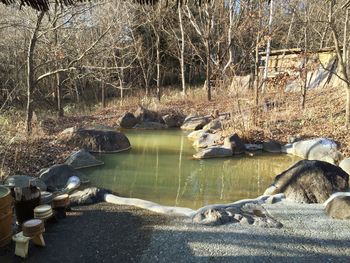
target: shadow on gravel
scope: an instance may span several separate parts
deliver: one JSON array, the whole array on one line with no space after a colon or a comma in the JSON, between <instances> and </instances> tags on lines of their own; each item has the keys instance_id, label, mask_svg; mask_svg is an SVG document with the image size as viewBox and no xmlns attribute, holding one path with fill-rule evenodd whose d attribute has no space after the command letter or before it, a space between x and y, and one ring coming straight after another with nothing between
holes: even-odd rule
<instances>
[{"instance_id":1,"label":"shadow on gravel","mask_svg":"<svg viewBox=\"0 0 350 263\"><path fill-rule=\"evenodd\" d=\"M243 233L241 228L235 231L233 226L231 230L226 232L222 231L213 232L198 228L199 231L164 231L162 230L154 232L152 246L156 249L149 249L143 257L143 262L237 262L241 263L250 262L310 262L350 262L350 239L330 239L294 236L285 236L283 229L277 230L272 233L248 233L255 228L245 229ZM157 248L162 247L161 251Z\"/></svg>"},{"instance_id":2,"label":"shadow on gravel","mask_svg":"<svg viewBox=\"0 0 350 263\"><path fill-rule=\"evenodd\" d=\"M147 247L149 242L153 224L158 224L163 222L164 218L146 211L130 207L111 205L104 203L88 206L73 208L67 217L57 223L49 223L46 227L46 231L44 237L46 244L46 248L40 248L30 244L28 258L25 262L45 263L58 262L134 262L138 262L143 251ZM15 262L24 262L18 257L14 256L14 251L15 245L11 244L10 246L0 249L0 263Z\"/></svg>"}]
</instances>

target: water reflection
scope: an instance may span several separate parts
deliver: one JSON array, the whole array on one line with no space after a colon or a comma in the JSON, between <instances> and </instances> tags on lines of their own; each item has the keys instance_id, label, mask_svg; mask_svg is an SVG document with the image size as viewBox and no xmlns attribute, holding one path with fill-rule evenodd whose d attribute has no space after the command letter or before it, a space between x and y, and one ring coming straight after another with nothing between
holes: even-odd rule
<instances>
[{"instance_id":1,"label":"water reflection","mask_svg":"<svg viewBox=\"0 0 350 263\"><path fill-rule=\"evenodd\" d=\"M106 164L101 167L87 169L83 172L89 175L90 179L94 185L110 189L124 196L144 199L167 205L172 205L198 208L204 205L216 203L226 203L246 198L253 198L261 194L271 182L276 175L296 162L299 158L287 155L259 155L252 157L245 156L225 159L193 160L192 157L194 150L182 131L147 131L137 132L133 131L127 134L133 147L131 151L122 153L102 155L100 157Z\"/></svg>"}]
</instances>

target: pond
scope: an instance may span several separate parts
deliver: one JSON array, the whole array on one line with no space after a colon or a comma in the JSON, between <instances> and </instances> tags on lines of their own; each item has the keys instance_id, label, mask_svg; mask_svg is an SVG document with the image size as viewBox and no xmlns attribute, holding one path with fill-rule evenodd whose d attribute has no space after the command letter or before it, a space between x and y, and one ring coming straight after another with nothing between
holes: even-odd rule
<instances>
[{"instance_id":1,"label":"pond","mask_svg":"<svg viewBox=\"0 0 350 263\"><path fill-rule=\"evenodd\" d=\"M281 154L258 154L253 157L245 156L238 156L230 158L224 158L201 160L193 160L192 155L196 152L187 138L187 133L177 130L166 130L162 131L130 131L126 132L132 146L130 151L114 154L102 154L96 156L105 162L105 166L85 169L83 173L87 174L93 185L111 190L120 196L144 199L164 205L188 207L196 209L209 204L228 203L242 199L259 197L271 183L275 176L299 160L298 157Z\"/></svg>"}]
</instances>

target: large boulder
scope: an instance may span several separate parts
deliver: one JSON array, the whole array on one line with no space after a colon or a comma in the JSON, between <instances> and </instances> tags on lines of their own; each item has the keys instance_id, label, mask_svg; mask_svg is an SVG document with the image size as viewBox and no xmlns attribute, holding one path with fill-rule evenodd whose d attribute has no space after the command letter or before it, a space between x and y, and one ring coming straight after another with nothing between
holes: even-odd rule
<instances>
[{"instance_id":1,"label":"large boulder","mask_svg":"<svg viewBox=\"0 0 350 263\"><path fill-rule=\"evenodd\" d=\"M134 115L139 123L146 122L163 122L161 117L157 112L149 110L141 106L139 106L135 112Z\"/></svg>"},{"instance_id":2,"label":"large boulder","mask_svg":"<svg viewBox=\"0 0 350 263\"><path fill-rule=\"evenodd\" d=\"M82 182L84 179L84 175L80 172L76 170L71 166L66 164L59 164L51 167L45 170L40 174L39 178L47 185L47 189L50 191L55 191L59 189L61 189L65 187L69 178L73 176L77 176Z\"/></svg>"},{"instance_id":3,"label":"large boulder","mask_svg":"<svg viewBox=\"0 0 350 263\"><path fill-rule=\"evenodd\" d=\"M334 192L347 190L349 186L348 182L349 176L340 168L326 162L320 161L301 160L287 170L276 176L276 177L272 185L265 191L264 195L272 195L280 193L284 193L287 199L300 203L324 203L330 196Z\"/></svg>"},{"instance_id":4,"label":"large boulder","mask_svg":"<svg viewBox=\"0 0 350 263\"><path fill-rule=\"evenodd\" d=\"M104 164L102 161L98 160L92 155L87 151L84 149L78 151L73 153L66 159L65 163L72 166L74 169L78 169L96 166L102 165Z\"/></svg>"},{"instance_id":5,"label":"large boulder","mask_svg":"<svg viewBox=\"0 0 350 263\"><path fill-rule=\"evenodd\" d=\"M24 187L28 187L29 185L30 184L39 188L40 188L41 191L46 191L47 187L44 181L38 178L25 175L15 175L7 178L4 183L6 185L14 186L15 187L19 187L23 188Z\"/></svg>"},{"instance_id":6,"label":"large boulder","mask_svg":"<svg viewBox=\"0 0 350 263\"><path fill-rule=\"evenodd\" d=\"M109 130L101 130L81 128L79 129L72 129L68 132L65 132L63 139L67 143L75 146L76 147L83 148L91 152L118 152L127 150L131 148L130 143L127 137L123 133L115 131Z\"/></svg>"},{"instance_id":7,"label":"large boulder","mask_svg":"<svg viewBox=\"0 0 350 263\"><path fill-rule=\"evenodd\" d=\"M134 127L138 122L137 118L135 117L133 113L127 112L122 116L118 119L118 120L120 127L127 129L130 129Z\"/></svg>"},{"instance_id":8,"label":"large boulder","mask_svg":"<svg viewBox=\"0 0 350 263\"><path fill-rule=\"evenodd\" d=\"M226 147L218 146L213 146L204 149L193 155L194 158L197 159L219 158L225 157L229 157L233 155L232 149Z\"/></svg>"},{"instance_id":9,"label":"large boulder","mask_svg":"<svg viewBox=\"0 0 350 263\"><path fill-rule=\"evenodd\" d=\"M162 116L162 118L165 124L170 128L177 128L181 127L182 124L184 120L184 116L183 116L179 114L172 113Z\"/></svg>"},{"instance_id":10,"label":"large boulder","mask_svg":"<svg viewBox=\"0 0 350 263\"><path fill-rule=\"evenodd\" d=\"M227 148L229 148L232 150L233 154L240 154L245 153L246 150L244 142L243 142L237 134L233 134L225 138L224 142L224 146Z\"/></svg>"},{"instance_id":11,"label":"large boulder","mask_svg":"<svg viewBox=\"0 0 350 263\"><path fill-rule=\"evenodd\" d=\"M338 162L341 158L341 154L338 150L338 145L334 141L324 138L317 138L313 139L300 141L285 145L282 149L282 152L295 155L309 160L318 160L328 162L334 164Z\"/></svg>"},{"instance_id":12,"label":"large boulder","mask_svg":"<svg viewBox=\"0 0 350 263\"><path fill-rule=\"evenodd\" d=\"M198 139L194 141L193 146L197 148L206 148L212 146L218 145L221 139L221 135L219 134L203 133Z\"/></svg>"},{"instance_id":13,"label":"large boulder","mask_svg":"<svg viewBox=\"0 0 350 263\"><path fill-rule=\"evenodd\" d=\"M187 117L181 127L181 129L186 130L192 131L197 130L203 129L204 126L209 123L209 118L205 117Z\"/></svg>"},{"instance_id":14,"label":"large boulder","mask_svg":"<svg viewBox=\"0 0 350 263\"><path fill-rule=\"evenodd\" d=\"M350 219L350 193L344 193L344 195L339 195L335 197L326 204L325 211L326 213L329 217L337 219Z\"/></svg>"},{"instance_id":15,"label":"large boulder","mask_svg":"<svg viewBox=\"0 0 350 263\"><path fill-rule=\"evenodd\" d=\"M339 167L341 168L350 175L350 158L346 158L344 159L339 163Z\"/></svg>"}]
</instances>

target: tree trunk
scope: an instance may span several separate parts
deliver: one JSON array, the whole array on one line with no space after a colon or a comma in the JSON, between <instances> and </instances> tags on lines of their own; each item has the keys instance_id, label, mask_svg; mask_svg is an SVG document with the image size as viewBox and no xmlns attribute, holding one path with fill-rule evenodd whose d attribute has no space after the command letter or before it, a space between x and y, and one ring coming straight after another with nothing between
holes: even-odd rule
<instances>
[{"instance_id":1,"label":"tree trunk","mask_svg":"<svg viewBox=\"0 0 350 263\"><path fill-rule=\"evenodd\" d=\"M206 53L206 80L207 98L209 102L211 99L211 86L210 79L211 75L210 58L210 42L208 37L205 45Z\"/></svg>"},{"instance_id":2,"label":"tree trunk","mask_svg":"<svg viewBox=\"0 0 350 263\"><path fill-rule=\"evenodd\" d=\"M104 79L102 79L101 84L101 103L103 108L107 107L106 106L105 93L105 83Z\"/></svg>"},{"instance_id":3,"label":"tree trunk","mask_svg":"<svg viewBox=\"0 0 350 263\"><path fill-rule=\"evenodd\" d=\"M56 76L57 95L57 102L58 116L63 118L64 114L62 103L62 87L60 79L60 73L57 73Z\"/></svg>"},{"instance_id":4,"label":"tree trunk","mask_svg":"<svg viewBox=\"0 0 350 263\"><path fill-rule=\"evenodd\" d=\"M269 60L271 49L271 41L272 29L273 11L273 6L274 0L270 0L270 10L268 28L268 32L269 30L268 37L266 51L266 57L264 74L263 81L262 92L265 92L266 80L268 76Z\"/></svg>"},{"instance_id":5,"label":"tree trunk","mask_svg":"<svg viewBox=\"0 0 350 263\"><path fill-rule=\"evenodd\" d=\"M161 99L161 92L160 75L160 38L157 32L156 35L156 56L157 74L157 97L160 102Z\"/></svg>"},{"instance_id":6,"label":"tree trunk","mask_svg":"<svg viewBox=\"0 0 350 263\"><path fill-rule=\"evenodd\" d=\"M182 92L183 96L186 96L186 92L185 73L184 59L185 45L185 37L183 25L182 16L182 8L180 4L178 7L179 24L181 33L181 43L180 60L181 74Z\"/></svg>"},{"instance_id":7,"label":"tree trunk","mask_svg":"<svg viewBox=\"0 0 350 263\"><path fill-rule=\"evenodd\" d=\"M306 98L307 86L308 85L307 80L307 76L308 72L307 70L308 56L307 51L308 53L308 22L307 11L307 7L305 7L305 16L304 35L304 64L303 81L301 99L301 108L304 109L305 107Z\"/></svg>"},{"instance_id":8,"label":"tree trunk","mask_svg":"<svg viewBox=\"0 0 350 263\"><path fill-rule=\"evenodd\" d=\"M33 58L35 49L35 47L37 40L37 34L39 30L42 20L44 16L44 12L40 12L37 18L36 26L35 27L30 40L27 55L27 96L26 117L25 125L26 133L30 134L32 130L32 119L33 115L32 96L35 87Z\"/></svg>"}]
</instances>

